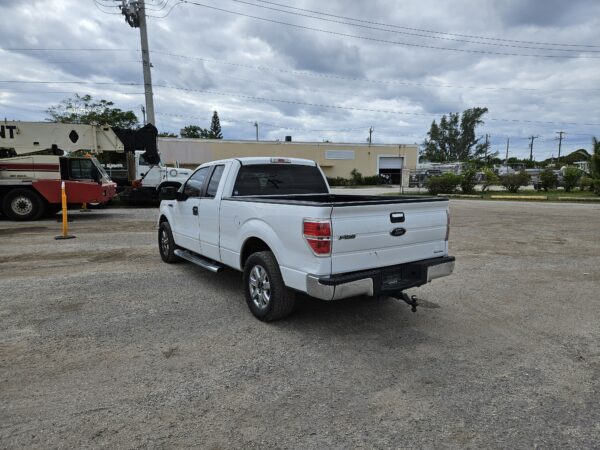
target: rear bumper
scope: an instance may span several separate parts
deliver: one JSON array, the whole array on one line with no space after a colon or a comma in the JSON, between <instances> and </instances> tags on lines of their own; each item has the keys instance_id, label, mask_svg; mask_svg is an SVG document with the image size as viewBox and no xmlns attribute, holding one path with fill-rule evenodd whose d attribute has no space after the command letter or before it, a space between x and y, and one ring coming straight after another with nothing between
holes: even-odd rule
<instances>
[{"instance_id":1,"label":"rear bumper","mask_svg":"<svg viewBox=\"0 0 600 450\"><path fill-rule=\"evenodd\" d=\"M410 288L420 286L438 278L450 275L454 271L455 258L450 256L435 258L388 267L323 277L311 275L307 275L307 295L324 300L334 300L363 295L372 296L397 293Z\"/></svg>"}]
</instances>

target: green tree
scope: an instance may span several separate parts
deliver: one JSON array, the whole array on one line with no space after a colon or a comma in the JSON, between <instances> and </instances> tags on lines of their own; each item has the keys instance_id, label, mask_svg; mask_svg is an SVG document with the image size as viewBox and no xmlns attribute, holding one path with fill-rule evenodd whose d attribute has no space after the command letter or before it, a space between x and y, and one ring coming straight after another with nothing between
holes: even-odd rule
<instances>
[{"instance_id":1,"label":"green tree","mask_svg":"<svg viewBox=\"0 0 600 450\"><path fill-rule=\"evenodd\" d=\"M591 177L595 179L600 180L600 141L594 136L592 140L593 146L593 151L589 163L590 169L590 173Z\"/></svg>"},{"instance_id":2,"label":"green tree","mask_svg":"<svg viewBox=\"0 0 600 450\"><path fill-rule=\"evenodd\" d=\"M220 120L217 111L214 111L212 117L211 124L209 132L209 138L212 139L223 139L222 131L221 129Z\"/></svg>"},{"instance_id":3,"label":"green tree","mask_svg":"<svg viewBox=\"0 0 600 450\"><path fill-rule=\"evenodd\" d=\"M481 191L484 192L490 188L492 186L500 184L500 179L498 176L492 169L486 168L483 172L484 176L482 182L482 187Z\"/></svg>"},{"instance_id":4,"label":"green tree","mask_svg":"<svg viewBox=\"0 0 600 450\"><path fill-rule=\"evenodd\" d=\"M521 187L528 185L529 181L529 176L524 172L520 172L512 174L507 174L500 177L501 183L509 192L513 193L517 193Z\"/></svg>"},{"instance_id":5,"label":"green tree","mask_svg":"<svg viewBox=\"0 0 600 450\"><path fill-rule=\"evenodd\" d=\"M479 107L465 110L462 114L450 112L449 116L443 115L439 124L434 120L428 133L428 137L423 143L422 156L429 161L436 162L457 161L480 160L484 158L489 147L489 143L481 142L482 137L476 137L476 128L484 123L483 116L488 112L487 108Z\"/></svg>"},{"instance_id":6,"label":"green tree","mask_svg":"<svg viewBox=\"0 0 600 450\"><path fill-rule=\"evenodd\" d=\"M565 169L563 174L564 182L564 187L566 192L569 192L578 185L582 175L582 172L576 167L570 166Z\"/></svg>"},{"instance_id":7,"label":"green tree","mask_svg":"<svg viewBox=\"0 0 600 450\"><path fill-rule=\"evenodd\" d=\"M208 130L196 125L188 125L181 130L181 137L183 138L204 139L209 138L209 130Z\"/></svg>"},{"instance_id":8,"label":"green tree","mask_svg":"<svg viewBox=\"0 0 600 450\"><path fill-rule=\"evenodd\" d=\"M96 124L122 128L135 128L139 126L138 118L132 110L125 111L119 108L114 108L114 102L102 99L97 101L89 95L83 95L75 94L74 97L63 100L57 105L52 106L47 109L48 118L45 120L56 122L65 123Z\"/></svg>"},{"instance_id":9,"label":"green tree","mask_svg":"<svg viewBox=\"0 0 600 450\"><path fill-rule=\"evenodd\" d=\"M462 177L458 175L449 172L438 176L434 176L428 179L426 183L426 187L431 195L446 194L451 194L455 192L458 186L462 182Z\"/></svg>"},{"instance_id":10,"label":"green tree","mask_svg":"<svg viewBox=\"0 0 600 450\"><path fill-rule=\"evenodd\" d=\"M476 182L477 173L475 169L469 166L461 175L460 186L463 194L474 194L477 181Z\"/></svg>"},{"instance_id":11,"label":"green tree","mask_svg":"<svg viewBox=\"0 0 600 450\"><path fill-rule=\"evenodd\" d=\"M540 173L540 180L541 186L544 191L548 191L552 189L556 189L558 185L558 178L552 169L548 168Z\"/></svg>"}]
</instances>

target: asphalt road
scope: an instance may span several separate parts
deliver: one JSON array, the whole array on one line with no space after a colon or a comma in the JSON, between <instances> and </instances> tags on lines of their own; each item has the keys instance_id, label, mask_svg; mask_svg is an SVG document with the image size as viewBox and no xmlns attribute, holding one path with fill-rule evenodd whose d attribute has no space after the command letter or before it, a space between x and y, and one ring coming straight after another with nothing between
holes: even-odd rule
<instances>
[{"instance_id":1,"label":"asphalt road","mask_svg":"<svg viewBox=\"0 0 600 450\"><path fill-rule=\"evenodd\" d=\"M480 202L461 200L452 202L451 254L457 256L456 274L414 291L424 303L417 313L396 300L354 299L329 303L304 298L294 317L268 325L253 318L243 300L240 274L230 270L216 276L189 264L168 265L161 262L155 245L154 209L117 209L76 215L71 227L75 240L56 242L59 226L54 220L22 224L0 221L0 448L319 448L600 448L600 205Z\"/></svg>"}]
</instances>

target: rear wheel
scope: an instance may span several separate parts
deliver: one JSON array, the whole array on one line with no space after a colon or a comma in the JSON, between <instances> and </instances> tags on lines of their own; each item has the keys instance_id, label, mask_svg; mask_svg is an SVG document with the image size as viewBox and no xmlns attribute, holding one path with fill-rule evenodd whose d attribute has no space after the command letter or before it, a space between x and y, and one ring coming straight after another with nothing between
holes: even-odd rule
<instances>
[{"instance_id":1,"label":"rear wheel","mask_svg":"<svg viewBox=\"0 0 600 450\"><path fill-rule=\"evenodd\" d=\"M248 306L254 316L263 321L271 321L280 319L285 317L292 313L295 305L295 295L285 287L278 264L272 252L268 251L263 251L252 254L248 259L244 267L244 274L243 278L245 295Z\"/></svg>"},{"instance_id":2,"label":"rear wheel","mask_svg":"<svg viewBox=\"0 0 600 450\"><path fill-rule=\"evenodd\" d=\"M6 194L3 201L3 213L11 219L18 221L23 221L36 220L44 213L45 207L45 202L36 192L30 189L22 189L15 189Z\"/></svg>"},{"instance_id":3,"label":"rear wheel","mask_svg":"<svg viewBox=\"0 0 600 450\"><path fill-rule=\"evenodd\" d=\"M159 225L158 236L158 244L161 258L164 262L169 263L175 263L181 261L179 257L175 255L174 251L177 248L175 244L170 226L168 222L164 221Z\"/></svg>"}]
</instances>

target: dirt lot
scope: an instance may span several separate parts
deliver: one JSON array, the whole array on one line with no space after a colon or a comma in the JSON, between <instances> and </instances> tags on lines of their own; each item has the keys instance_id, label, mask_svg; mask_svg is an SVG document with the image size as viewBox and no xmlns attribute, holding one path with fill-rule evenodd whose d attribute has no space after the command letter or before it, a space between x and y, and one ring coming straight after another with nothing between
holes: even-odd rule
<instances>
[{"instance_id":1,"label":"dirt lot","mask_svg":"<svg viewBox=\"0 0 600 450\"><path fill-rule=\"evenodd\" d=\"M242 298L240 274L230 270L215 276L189 264L167 265L161 262L155 245L154 209L109 210L76 216L71 225L75 240L55 242L59 226L53 221L17 224L0 220L0 447L6 448L274 448L600 448L600 206L452 201L451 253L457 257L456 274L414 291L423 298L423 307L415 314L396 300L355 299L330 303L304 299L294 317L268 325L253 319Z\"/></svg>"}]
</instances>

